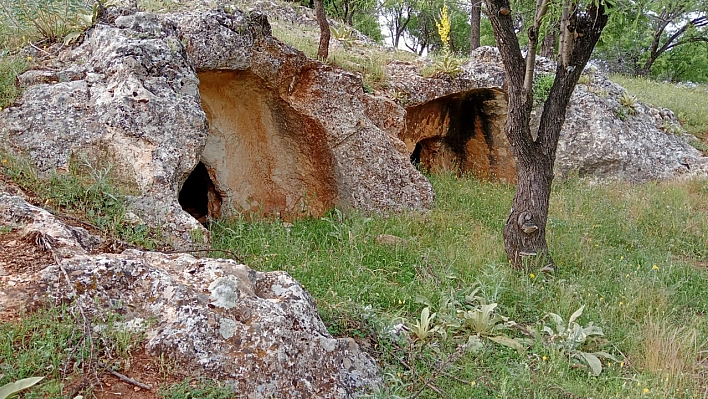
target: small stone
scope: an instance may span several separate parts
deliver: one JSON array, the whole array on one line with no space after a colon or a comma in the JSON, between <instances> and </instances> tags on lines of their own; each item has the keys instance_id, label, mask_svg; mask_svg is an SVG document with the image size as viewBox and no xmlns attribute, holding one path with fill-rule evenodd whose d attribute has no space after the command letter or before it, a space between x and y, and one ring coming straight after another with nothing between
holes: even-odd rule
<instances>
[{"instance_id":1,"label":"small stone","mask_svg":"<svg viewBox=\"0 0 708 399\"><path fill-rule=\"evenodd\" d=\"M387 234L378 235L375 239L375 242L380 245L393 246L405 246L409 242L405 239L394 235Z\"/></svg>"}]
</instances>

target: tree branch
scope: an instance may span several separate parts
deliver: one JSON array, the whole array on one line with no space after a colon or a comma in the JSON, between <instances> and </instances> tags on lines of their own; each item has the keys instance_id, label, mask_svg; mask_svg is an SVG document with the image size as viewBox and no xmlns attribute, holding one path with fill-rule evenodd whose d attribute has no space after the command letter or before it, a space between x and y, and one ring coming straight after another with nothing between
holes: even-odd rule
<instances>
[{"instance_id":1,"label":"tree branch","mask_svg":"<svg viewBox=\"0 0 708 399\"><path fill-rule=\"evenodd\" d=\"M529 40L528 49L526 60L526 67L524 81L524 88L528 93L532 93L532 89L535 69L535 61L538 43L540 25L543 18L547 14L549 0L537 0L537 7L533 25L529 28L528 33Z\"/></svg>"}]
</instances>

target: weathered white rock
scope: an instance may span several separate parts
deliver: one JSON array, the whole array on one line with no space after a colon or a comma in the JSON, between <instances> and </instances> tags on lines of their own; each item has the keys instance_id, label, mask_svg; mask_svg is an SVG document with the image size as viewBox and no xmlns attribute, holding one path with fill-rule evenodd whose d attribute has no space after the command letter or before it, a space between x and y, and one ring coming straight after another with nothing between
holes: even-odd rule
<instances>
[{"instance_id":1,"label":"weathered white rock","mask_svg":"<svg viewBox=\"0 0 708 399\"><path fill-rule=\"evenodd\" d=\"M173 26L149 14L141 14L134 30L100 24L87 32L85 40L79 47L64 52L44 69L28 71L19 78L25 89L17 105L6 109L0 115L0 136L5 144L29 158L43 173L52 170L68 170L69 164L84 165L85 173L109 169L115 182L139 194L134 200L133 207L151 226L162 225L177 247L189 246L191 230L203 230L199 223L183 211L177 202L176 194L181 184L197 162L208 132L206 116L201 108L197 78Z\"/></svg>"},{"instance_id":2,"label":"weathered white rock","mask_svg":"<svg viewBox=\"0 0 708 399\"><path fill-rule=\"evenodd\" d=\"M558 147L555 169L556 175L562 178L574 174L583 177L590 177L602 180L619 179L634 182L640 182L708 174L708 158L688 143L687 135L673 133L672 130L680 129L680 124L671 111L648 106L636 100L632 107L623 106L619 101L625 90L602 75L596 74L590 84L579 84L576 88L568 108Z\"/></svg>"},{"instance_id":3,"label":"weathered white rock","mask_svg":"<svg viewBox=\"0 0 708 399\"><path fill-rule=\"evenodd\" d=\"M285 272L261 273L230 260L198 259L186 254L169 254L128 250L120 254L87 254L100 241L82 229L68 226L46 211L28 204L19 197L0 193L0 226L10 226L42 239L23 245L39 245L55 253L57 262L38 270L30 270L10 276L0 276L0 283L5 287L0 294L0 313L19 308L30 308L44 301L80 304L87 316L98 316L113 312L122 314L124 327L134 330L139 327L146 334L148 351L157 356L164 355L185 365L184 370L195 376L212 378L228 383L240 396L258 398L353 398L382 384L378 368L374 360L351 339L334 339L320 319L312 299L302 286Z\"/></svg>"}]
</instances>

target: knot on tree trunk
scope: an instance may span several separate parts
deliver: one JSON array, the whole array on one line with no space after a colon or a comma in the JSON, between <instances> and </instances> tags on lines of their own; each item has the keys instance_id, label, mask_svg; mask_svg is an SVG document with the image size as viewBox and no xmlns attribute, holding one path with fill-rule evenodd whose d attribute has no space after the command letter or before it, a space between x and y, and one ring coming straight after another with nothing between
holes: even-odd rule
<instances>
[{"instance_id":1,"label":"knot on tree trunk","mask_svg":"<svg viewBox=\"0 0 708 399\"><path fill-rule=\"evenodd\" d=\"M522 231L526 234L531 234L538 231L538 226L534 223L532 215L528 212L521 212L517 219L517 224Z\"/></svg>"}]
</instances>

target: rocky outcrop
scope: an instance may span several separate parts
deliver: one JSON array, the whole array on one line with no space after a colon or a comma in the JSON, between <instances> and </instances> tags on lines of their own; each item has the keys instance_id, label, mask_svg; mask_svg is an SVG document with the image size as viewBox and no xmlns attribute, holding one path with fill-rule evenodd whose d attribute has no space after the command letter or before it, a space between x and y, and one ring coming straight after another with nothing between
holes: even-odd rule
<instances>
[{"instance_id":1,"label":"rocky outcrop","mask_svg":"<svg viewBox=\"0 0 708 399\"><path fill-rule=\"evenodd\" d=\"M427 167L458 170L462 172L471 172L480 177L493 177L509 181L514 181L514 164L503 129L505 121L505 99L499 93L503 93L505 76L497 48L480 47L462 67L462 71L453 77L439 74L429 78L420 77L419 66L412 63L391 63L387 72L391 79L388 95L397 99L407 110L405 129L399 132L399 136L407 145L412 157ZM623 105L621 99L626 91L590 65L576 88L567 111L558 146L555 173L560 179L575 175L600 179L620 179L633 182L708 174L708 158L690 145L686 136L680 133L680 124L669 110L651 107L636 100L631 100L631 106ZM555 73L555 63L540 56L537 60L536 71L538 75ZM532 113L532 124L537 124L542 110L538 109ZM458 120L463 120L465 128L454 130ZM469 96L490 99L486 101L472 101ZM489 128L477 128L480 124Z\"/></svg>"},{"instance_id":2,"label":"rocky outcrop","mask_svg":"<svg viewBox=\"0 0 708 399\"><path fill-rule=\"evenodd\" d=\"M642 182L708 174L708 158L689 144L687 135L683 134L679 122L670 110L651 107L625 94L625 90L601 74L586 75L585 83L577 86L568 108L558 147L555 169L556 176L563 178L572 175L604 180L617 179L633 182Z\"/></svg>"},{"instance_id":3,"label":"rocky outcrop","mask_svg":"<svg viewBox=\"0 0 708 399\"><path fill-rule=\"evenodd\" d=\"M477 61L464 64L461 72L452 77L442 74L427 78L420 76L414 63L392 62L386 69L391 82L388 95L397 99L406 110L405 128L397 135L406 145L413 162L430 171L452 171L459 174L470 173L480 178L511 182L515 181L515 163L509 151L504 129L507 98L503 90L504 72L495 61L489 59L489 53L494 53L492 48L482 48L477 53Z\"/></svg>"},{"instance_id":4,"label":"rocky outcrop","mask_svg":"<svg viewBox=\"0 0 708 399\"><path fill-rule=\"evenodd\" d=\"M134 194L132 207L149 225L162 225L171 236L176 247L187 246L190 241L190 231L203 228L196 220L184 212L177 201L177 191L197 162L208 133L206 116L200 105L199 82L172 25L145 14L144 29L140 31L99 24L90 30L82 44L76 48L61 53L56 60L24 74L19 79L25 91L17 104L4 110L0 116L0 134L2 141L31 160L41 172L68 171L71 164L84 167L86 172L109 170L114 181Z\"/></svg>"},{"instance_id":5,"label":"rocky outcrop","mask_svg":"<svg viewBox=\"0 0 708 399\"><path fill-rule=\"evenodd\" d=\"M402 143L378 127L367 114L372 102L383 101L367 98L358 76L330 68L271 38L267 19L261 15L213 11L178 13L162 16L144 13L113 12L105 22L88 31L82 44L39 69L26 72L20 79L26 90L16 105L0 113L0 132L4 142L33 161L41 171L67 170L73 162L97 170L111 169L114 180L134 193L130 208L150 225L161 226L172 238L174 247L190 246L192 237L208 235L192 233L202 228L198 221L235 211L250 215L275 215L287 219L303 216L317 216L335 207L359 209L370 213L429 208L434 196L430 183L409 163L409 157L401 152Z\"/></svg>"},{"instance_id":6,"label":"rocky outcrop","mask_svg":"<svg viewBox=\"0 0 708 399\"><path fill-rule=\"evenodd\" d=\"M230 260L198 259L186 254L169 254L128 250L120 254L89 254L98 240L82 229L66 225L44 210L28 204L19 197L0 193L0 226L9 227L32 239L24 241L54 254L55 258L46 265L0 276L0 283L5 287L0 294L0 314L19 307L30 308L36 303L49 302L80 305L87 318L116 312L122 315L122 326L146 333L146 349L155 356L163 355L185 365L184 369L196 377L213 378L226 383L240 396L258 398L351 398L379 386L381 382L377 365L352 339L335 339L329 333L319 317L311 296L286 272L261 273Z\"/></svg>"}]
</instances>

